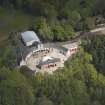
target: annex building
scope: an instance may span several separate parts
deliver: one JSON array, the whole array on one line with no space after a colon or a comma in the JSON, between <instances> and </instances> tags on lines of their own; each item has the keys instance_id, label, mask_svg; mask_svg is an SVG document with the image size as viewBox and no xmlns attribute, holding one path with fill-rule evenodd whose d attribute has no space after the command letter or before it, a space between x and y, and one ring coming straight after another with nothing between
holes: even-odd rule
<instances>
[{"instance_id":1,"label":"annex building","mask_svg":"<svg viewBox=\"0 0 105 105\"><path fill-rule=\"evenodd\" d=\"M59 66L60 63L60 61L61 63L60 58L54 58L47 56L45 57L44 57L42 61L40 61L37 67L39 67L41 69L45 70Z\"/></svg>"},{"instance_id":2,"label":"annex building","mask_svg":"<svg viewBox=\"0 0 105 105\"><path fill-rule=\"evenodd\" d=\"M26 46L32 46L34 44L40 43L40 40L37 35L34 31L24 31L26 32L22 32L21 35L23 41Z\"/></svg>"}]
</instances>

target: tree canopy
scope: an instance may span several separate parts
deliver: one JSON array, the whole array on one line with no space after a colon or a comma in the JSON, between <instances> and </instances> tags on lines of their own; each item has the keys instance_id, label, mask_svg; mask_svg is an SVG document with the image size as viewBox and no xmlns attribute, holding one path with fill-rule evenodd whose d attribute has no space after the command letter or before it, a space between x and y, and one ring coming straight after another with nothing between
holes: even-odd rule
<instances>
[{"instance_id":1,"label":"tree canopy","mask_svg":"<svg viewBox=\"0 0 105 105\"><path fill-rule=\"evenodd\" d=\"M9 37L11 40L12 44L8 44L5 48L0 49L0 105L105 105L105 37L103 36L97 37L93 37L85 39L82 44L83 48L80 48L80 51L66 62L65 63L65 67L56 71L53 75L48 75L47 73L43 74L37 74L33 76L28 73L28 68L24 67L20 69L16 67L16 52L19 48L17 37L13 32ZM8 31L9 26L10 28L9 33L15 29L18 30L26 30L31 29L35 31L39 36L41 38L45 41L63 41L72 39L76 36L75 32L80 31L89 30L95 28L97 19L98 23L102 23L105 17L105 0L0 0L0 27L3 26L0 31L4 29ZM18 12L18 11L22 13L22 18ZM4 11L6 11L7 15L4 15ZM1 34L0 32L0 40L1 38ZM17 14L19 16L17 19ZM27 20L27 16L29 16ZM100 20L101 17L101 22Z\"/></svg>"},{"instance_id":2,"label":"tree canopy","mask_svg":"<svg viewBox=\"0 0 105 105\"><path fill-rule=\"evenodd\" d=\"M41 36L43 40L51 41L55 40L54 41L58 40L62 41L71 39L76 36L75 31L79 31L88 30L95 28L97 17L103 17L104 19L104 6L104 0L76 0L76 2L73 0L33 0L1 0L0 3L1 8L6 8L6 11L9 11L9 13L7 17L14 17L17 13L18 15L17 11L21 11L23 14L27 14L33 17L33 18L29 17L30 22L28 24L27 19L24 26L24 28L29 29L31 28L38 32L39 36ZM15 26L17 30L21 28L19 27L22 27L22 24L21 26L16 22L22 20L20 19L15 22L13 20L12 28L13 27ZM22 19L24 24L24 20L26 19ZM9 19L8 22L10 21ZM23 17L25 18L25 16ZM7 19L6 20L7 22Z\"/></svg>"}]
</instances>

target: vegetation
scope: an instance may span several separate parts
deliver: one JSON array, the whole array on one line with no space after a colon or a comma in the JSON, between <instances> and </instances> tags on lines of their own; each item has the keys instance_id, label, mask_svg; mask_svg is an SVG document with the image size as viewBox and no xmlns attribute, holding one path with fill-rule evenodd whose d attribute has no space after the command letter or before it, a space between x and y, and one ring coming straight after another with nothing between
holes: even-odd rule
<instances>
[{"instance_id":1,"label":"vegetation","mask_svg":"<svg viewBox=\"0 0 105 105\"><path fill-rule=\"evenodd\" d=\"M13 47L12 46L8 46L8 49L7 47L1 50L3 51L0 51L0 57L1 55L0 62L0 68L4 66L8 68L14 68L15 67L17 62L16 59L16 53Z\"/></svg>"},{"instance_id":2,"label":"vegetation","mask_svg":"<svg viewBox=\"0 0 105 105\"><path fill-rule=\"evenodd\" d=\"M84 43L84 47L86 51L87 51L92 55L93 59L92 63L94 64L98 71L104 74L105 76L105 45L104 47L105 43L105 36L93 36L91 37L86 39Z\"/></svg>"},{"instance_id":3,"label":"vegetation","mask_svg":"<svg viewBox=\"0 0 105 105\"><path fill-rule=\"evenodd\" d=\"M63 70L59 70L54 73L54 75L42 74L38 74L34 77L22 72L15 70L12 71L4 67L0 69L0 104L3 105L29 105L29 104L32 105L104 105L105 103L104 98L105 100L105 79L104 75L101 74L96 71L95 67L91 64L92 58L92 56L81 49L81 51L71 59L65 63L65 67Z\"/></svg>"},{"instance_id":4,"label":"vegetation","mask_svg":"<svg viewBox=\"0 0 105 105\"><path fill-rule=\"evenodd\" d=\"M24 76L17 71L11 71L6 68L2 68L1 70L0 68L0 105L21 105L19 104L24 105L33 105L34 101L34 93L33 95L34 91L33 88Z\"/></svg>"},{"instance_id":5,"label":"vegetation","mask_svg":"<svg viewBox=\"0 0 105 105\"><path fill-rule=\"evenodd\" d=\"M59 41L69 40L76 36L75 32L83 30L81 31L92 29L94 28L97 22L97 17L101 17L103 18L105 13L104 12L104 0L77 0L76 2L73 0L29 0L13 0L15 1L9 0L1 0L0 3L0 31L1 41L7 38L8 34L8 32L15 31L22 31L27 29L31 29L35 30L38 34L40 36L46 41L52 41L61 40ZM99 20L98 23L100 22Z\"/></svg>"},{"instance_id":6,"label":"vegetation","mask_svg":"<svg viewBox=\"0 0 105 105\"><path fill-rule=\"evenodd\" d=\"M0 0L0 45L5 45L1 48L0 46L0 105L105 105L105 45L105 36L95 37L91 37L84 40L82 45L85 49L81 48L80 51L65 63L65 68L57 70L53 75L43 74L36 74L35 76L29 75L32 73L28 73L28 68L24 67L18 70L16 67L17 60L16 59L16 52L18 49L18 42L17 37L14 33L18 31L23 31L27 29L33 30L45 41L59 41L70 40L76 36L75 31L82 31L89 30L95 28L97 23L103 23L102 19L105 17L105 1L103 0L45 0Z\"/></svg>"}]
</instances>

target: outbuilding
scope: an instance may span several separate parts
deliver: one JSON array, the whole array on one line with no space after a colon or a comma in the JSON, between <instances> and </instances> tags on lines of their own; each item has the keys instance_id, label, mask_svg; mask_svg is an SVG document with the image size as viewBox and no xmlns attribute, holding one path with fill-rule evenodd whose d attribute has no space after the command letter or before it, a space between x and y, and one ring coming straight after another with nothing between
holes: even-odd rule
<instances>
[{"instance_id":1,"label":"outbuilding","mask_svg":"<svg viewBox=\"0 0 105 105\"><path fill-rule=\"evenodd\" d=\"M37 35L34 31L24 31L26 32L22 32L21 35L23 41L26 46L31 46L36 43L36 44L40 43L40 40Z\"/></svg>"},{"instance_id":2,"label":"outbuilding","mask_svg":"<svg viewBox=\"0 0 105 105\"><path fill-rule=\"evenodd\" d=\"M56 67L59 67L60 63L61 62L59 58L53 58L46 56L47 57L43 58L43 60L39 63L38 68L42 69L40 70L45 70Z\"/></svg>"},{"instance_id":3,"label":"outbuilding","mask_svg":"<svg viewBox=\"0 0 105 105\"><path fill-rule=\"evenodd\" d=\"M73 54L75 54L78 50L78 46L79 48L78 43L74 42L75 43L66 44L64 45L59 47L60 53L61 53L67 57L69 57Z\"/></svg>"},{"instance_id":4,"label":"outbuilding","mask_svg":"<svg viewBox=\"0 0 105 105\"><path fill-rule=\"evenodd\" d=\"M65 47L67 50L68 48L68 52L70 53L68 53L70 57L73 53L74 54L78 51L79 43L77 42L73 42L75 43L72 43L64 45L62 46Z\"/></svg>"}]
</instances>

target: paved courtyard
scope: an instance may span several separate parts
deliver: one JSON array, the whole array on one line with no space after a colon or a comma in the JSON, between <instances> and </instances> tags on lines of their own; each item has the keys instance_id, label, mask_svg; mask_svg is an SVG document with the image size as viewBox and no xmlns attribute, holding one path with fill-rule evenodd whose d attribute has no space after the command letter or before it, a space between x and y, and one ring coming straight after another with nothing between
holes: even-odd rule
<instances>
[{"instance_id":1,"label":"paved courtyard","mask_svg":"<svg viewBox=\"0 0 105 105\"><path fill-rule=\"evenodd\" d=\"M38 69L37 66L42 59L47 56L54 58L60 58L61 60L61 64L60 62L59 67L63 67L64 67L64 63L65 59L66 56L62 55L64 54L61 54L59 50L55 48L51 48L53 49L45 55L42 53L37 54L33 54L27 59L26 63L29 68L35 71L39 71L39 67ZM50 68L47 72L49 71L50 72L55 71L58 67L52 67L54 68ZM45 71L47 70L42 70Z\"/></svg>"}]
</instances>

